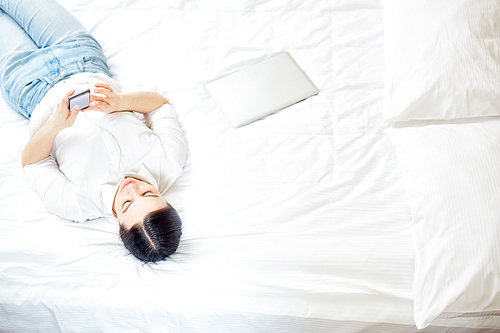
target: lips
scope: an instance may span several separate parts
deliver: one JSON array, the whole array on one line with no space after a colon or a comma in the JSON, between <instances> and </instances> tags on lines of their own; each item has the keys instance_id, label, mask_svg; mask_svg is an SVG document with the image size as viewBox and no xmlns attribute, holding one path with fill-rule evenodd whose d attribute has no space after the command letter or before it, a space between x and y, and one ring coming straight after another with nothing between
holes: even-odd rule
<instances>
[{"instance_id":1,"label":"lips","mask_svg":"<svg viewBox=\"0 0 500 333\"><path fill-rule=\"evenodd\" d=\"M122 187L122 190L127 186L134 182L133 180L129 180L125 182Z\"/></svg>"}]
</instances>

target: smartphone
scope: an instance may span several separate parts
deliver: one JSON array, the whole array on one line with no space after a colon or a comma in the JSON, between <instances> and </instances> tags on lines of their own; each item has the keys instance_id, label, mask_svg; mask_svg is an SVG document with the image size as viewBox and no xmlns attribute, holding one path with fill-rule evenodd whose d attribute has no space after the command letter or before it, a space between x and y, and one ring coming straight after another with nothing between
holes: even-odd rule
<instances>
[{"instance_id":1,"label":"smartphone","mask_svg":"<svg viewBox=\"0 0 500 333\"><path fill-rule=\"evenodd\" d=\"M80 110L82 110L89 107L90 105L90 89L87 89L87 90L75 95L69 97L68 100L68 107L70 111L77 105L81 106L80 107Z\"/></svg>"}]
</instances>

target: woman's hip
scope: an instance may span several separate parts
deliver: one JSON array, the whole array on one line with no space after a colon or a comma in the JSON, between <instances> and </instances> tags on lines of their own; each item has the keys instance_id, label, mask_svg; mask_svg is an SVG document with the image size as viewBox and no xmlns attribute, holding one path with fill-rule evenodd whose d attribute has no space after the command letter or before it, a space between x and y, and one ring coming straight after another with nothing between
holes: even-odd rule
<instances>
[{"instance_id":1,"label":"woman's hip","mask_svg":"<svg viewBox=\"0 0 500 333\"><path fill-rule=\"evenodd\" d=\"M101 73L109 75L109 69L100 45L93 39L78 39L36 50L30 53L13 53L4 63L0 64L0 82L3 95L9 104L18 112L29 118L33 110L51 87L60 81L72 75L83 72Z\"/></svg>"}]
</instances>

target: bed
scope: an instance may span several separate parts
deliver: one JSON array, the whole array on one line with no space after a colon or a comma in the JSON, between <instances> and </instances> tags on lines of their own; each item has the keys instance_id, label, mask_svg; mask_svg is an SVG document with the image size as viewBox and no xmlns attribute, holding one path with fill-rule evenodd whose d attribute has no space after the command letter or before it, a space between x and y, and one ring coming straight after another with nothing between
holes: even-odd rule
<instances>
[{"instance_id":1,"label":"bed","mask_svg":"<svg viewBox=\"0 0 500 333\"><path fill-rule=\"evenodd\" d=\"M28 137L28 122L0 98L0 332L470 332L500 332L500 172L500 79L500 6L497 1L297 0L174 0L58 0L101 41L113 77L125 91L152 90L164 94L175 107L190 150L183 173L165 197L177 209L183 221L183 235L177 252L164 262L144 265L127 252L119 239L117 222L105 218L77 224L49 214L22 170L20 156ZM238 129L233 129L205 88L205 83L284 51L289 53L319 89L321 93Z\"/></svg>"}]
</instances>

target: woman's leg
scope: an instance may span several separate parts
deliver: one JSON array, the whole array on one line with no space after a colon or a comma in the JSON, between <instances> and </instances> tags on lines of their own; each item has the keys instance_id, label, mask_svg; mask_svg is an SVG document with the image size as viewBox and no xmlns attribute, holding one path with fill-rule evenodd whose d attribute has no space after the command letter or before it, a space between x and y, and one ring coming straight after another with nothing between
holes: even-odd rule
<instances>
[{"instance_id":1,"label":"woman's leg","mask_svg":"<svg viewBox=\"0 0 500 333\"><path fill-rule=\"evenodd\" d=\"M0 10L0 31L2 31L2 36L0 39L0 76L7 68L8 63L24 57L39 49L38 47L20 25L1 9Z\"/></svg>"},{"instance_id":2,"label":"woman's leg","mask_svg":"<svg viewBox=\"0 0 500 333\"><path fill-rule=\"evenodd\" d=\"M85 27L72 15L63 7L54 0L0 0L0 6L4 12L11 16L25 31L39 48L43 48L80 37L92 37Z\"/></svg>"},{"instance_id":3,"label":"woman's leg","mask_svg":"<svg viewBox=\"0 0 500 333\"><path fill-rule=\"evenodd\" d=\"M17 24L12 18L1 9L0 10L0 31L3 31L2 36L0 39L0 59L12 52L16 52L31 51L38 49L38 47L33 41L26 33L22 27Z\"/></svg>"},{"instance_id":4,"label":"woman's leg","mask_svg":"<svg viewBox=\"0 0 500 333\"><path fill-rule=\"evenodd\" d=\"M15 69L12 65L17 63L39 49L30 37L19 24L1 9L0 10L0 30L2 33L0 40L0 88L5 99L13 108L19 111L16 107L17 102L14 95L12 97L11 90L13 89L13 85L7 83L9 82L8 78L15 77L19 77L18 73L14 73Z\"/></svg>"}]
</instances>

